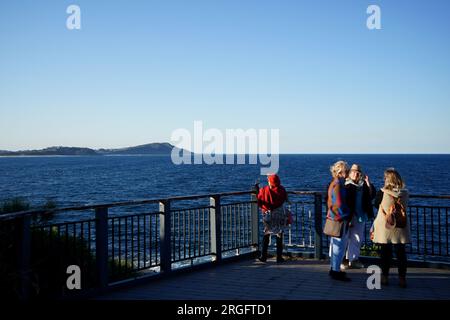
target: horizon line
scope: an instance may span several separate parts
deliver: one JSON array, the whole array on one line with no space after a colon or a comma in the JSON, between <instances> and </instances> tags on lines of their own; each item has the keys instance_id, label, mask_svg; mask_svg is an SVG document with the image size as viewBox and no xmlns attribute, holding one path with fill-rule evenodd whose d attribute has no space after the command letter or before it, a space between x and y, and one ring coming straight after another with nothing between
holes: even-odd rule
<instances>
[{"instance_id":1,"label":"horizon line","mask_svg":"<svg viewBox=\"0 0 450 320\"><path fill-rule=\"evenodd\" d=\"M320 152L282 152L271 154L273 153L219 153L215 154L207 153L195 153L191 150L179 148L170 142L150 142L148 143L138 144L134 145L130 145L123 147L86 147L59 145L53 145L46 147L30 149L20 149L12 150L4 149L0 148L0 151L7 152L18 152L37 151L46 149L51 148L77 148L90 149L95 151L102 150L118 150L143 146L155 144L168 144L174 148L178 148L179 150L184 150L188 152L192 155L198 154L212 156L223 156L232 155L236 156L241 155L249 156L251 155L255 156L262 155L332 155L450 155L450 152L416 152L418 151L412 152L326 152L328 151Z\"/></svg>"},{"instance_id":2,"label":"horizon line","mask_svg":"<svg viewBox=\"0 0 450 320\"><path fill-rule=\"evenodd\" d=\"M450 155L450 153L325 153L327 152L319 153L312 153L306 152L304 153L284 153L272 154L268 153L256 154L219 154L215 155L207 154L203 153L202 156L206 155L215 157L218 156L257 156L261 155L272 156L277 155L281 156L292 155L346 155L407 155ZM56 154L52 155L0 155L0 157L50 157L55 156L80 157L99 156L97 155L60 155ZM138 154L106 154L101 156L169 156L172 154L149 154L141 153L143 154L136 153ZM19 152L24 150L19 151L8 151L10 152ZM196 154L191 152L191 156ZM0 150L3 151L7 151L9 150Z\"/></svg>"}]
</instances>

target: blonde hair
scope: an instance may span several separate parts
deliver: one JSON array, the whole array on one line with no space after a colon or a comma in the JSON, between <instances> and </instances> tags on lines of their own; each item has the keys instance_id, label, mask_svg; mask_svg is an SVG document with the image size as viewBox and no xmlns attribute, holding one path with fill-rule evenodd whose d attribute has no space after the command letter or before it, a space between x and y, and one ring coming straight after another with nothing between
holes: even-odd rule
<instances>
[{"instance_id":1,"label":"blonde hair","mask_svg":"<svg viewBox=\"0 0 450 320\"><path fill-rule=\"evenodd\" d=\"M334 178L338 177L341 172L344 171L348 171L348 164L344 161L337 161L337 162L333 164L330 168L330 172L331 172L333 178Z\"/></svg>"},{"instance_id":2,"label":"blonde hair","mask_svg":"<svg viewBox=\"0 0 450 320\"><path fill-rule=\"evenodd\" d=\"M385 170L384 175L384 188L390 190L397 189L401 189L405 188L405 184L399 173L393 168L389 168Z\"/></svg>"}]
</instances>

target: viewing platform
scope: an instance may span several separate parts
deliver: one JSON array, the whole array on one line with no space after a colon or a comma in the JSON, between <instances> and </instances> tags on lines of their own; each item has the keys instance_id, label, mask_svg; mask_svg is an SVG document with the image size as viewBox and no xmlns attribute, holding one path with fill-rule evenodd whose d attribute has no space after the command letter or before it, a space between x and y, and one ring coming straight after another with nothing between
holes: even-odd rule
<instances>
[{"instance_id":1,"label":"viewing platform","mask_svg":"<svg viewBox=\"0 0 450 320\"><path fill-rule=\"evenodd\" d=\"M118 300L262 300L359 300L381 299L386 300L398 299L427 300L450 300L450 270L431 268L421 268L413 267L408 269L408 287L405 289L398 287L397 270L393 267L389 286L384 286L379 290L375 289L369 290L366 285L368 275L366 269L350 270L346 271L353 281L346 283L333 280L328 276L329 265L327 261L296 259L289 259L285 263L277 264L273 258L266 263L262 263L254 259L248 259L237 262L228 263L215 267L184 273L143 284L114 290L108 293L95 297L95 299Z\"/></svg>"},{"instance_id":2,"label":"viewing platform","mask_svg":"<svg viewBox=\"0 0 450 320\"><path fill-rule=\"evenodd\" d=\"M379 290L368 290L366 283L368 276L365 269L347 271L352 281L348 283L337 282L328 276L329 266L327 259L329 240L322 232L326 211L323 193L314 191L289 191L290 207L294 220L284 235L284 254L287 260L283 265L269 259L267 265L256 260L262 240L262 222L254 191L233 192L121 202L37 211L28 211L0 215L0 233L9 272L14 275L12 286L20 299L25 300L36 298L99 299L259 299L437 299L450 299L449 202L450 196L412 195L408 209L408 219L411 230L412 243L407 246L409 264L407 289L398 288L396 271L393 267L390 285ZM366 236L362 249L362 261L367 265L377 265L377 248L368 238L370 225L366 223ZM81 289L72 290L66 286L68 266L78 266L81 273Z\"/></svg>"}]
</instances>

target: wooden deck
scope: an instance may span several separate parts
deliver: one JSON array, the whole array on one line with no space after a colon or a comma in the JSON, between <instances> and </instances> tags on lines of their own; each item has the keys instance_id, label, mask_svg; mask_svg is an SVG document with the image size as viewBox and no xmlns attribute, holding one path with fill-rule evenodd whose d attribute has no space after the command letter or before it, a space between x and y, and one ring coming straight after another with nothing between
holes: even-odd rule
<instances>
[{"instance_id":1,"label":"wooden deck","mask_svg":"<svg viewBox=\"0 0 450 320\"><path fill-rule=\"evenodd\" d=\"M352 282L344 283L330 279L328 275L329 264L323 261L295 259L289 260L282 264L277 264L274 260L270 260L265 264L255 260L247 260L231 263L160 279L137 286L124 289L117 289L97 297L97 299L116 300L147 300L270 300L341 299L349 300L386 299L430 299L435 300L450 299L450 270L427 268L409 268L407 278L409 288L403 289L398 286L396 269L391 270L390 285L377 290L369 290L366 285L367 275L366 269L354 270L347 270Z\"/></svg>"}]
</instances>

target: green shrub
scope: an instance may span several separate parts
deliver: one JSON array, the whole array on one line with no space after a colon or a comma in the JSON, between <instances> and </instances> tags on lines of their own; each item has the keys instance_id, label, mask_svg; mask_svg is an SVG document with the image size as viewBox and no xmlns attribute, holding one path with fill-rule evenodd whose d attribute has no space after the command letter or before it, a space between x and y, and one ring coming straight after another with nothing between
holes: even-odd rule
<instances>
[{"instance_id":1,"label":"green shrub","mask_svg":"<svg viewBox=\"0 0 450 320\"><path fill-rule=\"evenodd\" d=\"M43 227L41 223L50 217L41 217L33 220L33 225L39 227L32 227L31 238L30 276L32 285L31 292L31 298L38 299L52 298L70 295L74 292L67 289L66 282L69 275L66 273L68 265L78 265L81 270L81 286L83 290L97 286L96 263L94 248L90 249L87 241L76 234L66 234L62 231L59 235L57 228L53 227ZM19 241L15 238L17 233L15 221L0 221L0 299L15 299L20 298L19 291L20 280L16 258L18 250ZM109 260L109 281L116 281L132 277L136 273L131 271L132 265L121 262L120 266L117 260ZM23 199L17 198L12 200L4 202L0 207L3 213L28 210L30 205ZM51 209L56 208L56 203L48 201L42 208ZM115 274L111 274L114 267ZM123 270L119 273L115 271Z\"/></svg>"},{"instance_id":2,"label":"green shrub","mask_svg":"<svg viewBox=\"0 0 450 320\"><path fill-rule=\"evenodd\" d=\"M19 197L9 200L5 200L0 206L0 214L3 213L3 214L16 212L29 210L30 206L30 204L24 199Z\"/></svg>"},{"instance_id":3,"label":"green shrub","mask_svg":"<svg viewBox=\"0 0 450 320\"><path fill-rule=\"evenodd\" d=\"M376 257L380 257L380 246L372 243L373 244L367 245L363 245L361 248L361 253L360 251L361 256Z\"/></svg>"},{"instance_id":4,"label":"green shrub","mask_svg":"<svg viewBox=\"0 0 450 320\"><path fill-rule=\"evenodd\" d=\"M54 298L64 296L69 296L74 292L66 288L66 281L69 275L66 272L68 265L76 265L80 267L81 271L81 285L82 289L94 288L97 284L96 265L95 253L90 251L87 241L76 236L69 235L67 238L65 234L58 235L57 231L53 228L45 229L40 228L32 230L31 255L31 298ZM2 289L0 292L0 297L4 299L19 298L19 276L15 262L15 244L13 238L13 232L0 233L0 286ZM123 260L119 266L118 260L109 260L109 264L110 281L116 281L132 277L136 272L130 271L132 267L130 263L126 264ZM124 271L111 275L111 268Z\"/></svg>"}]
</instances>

